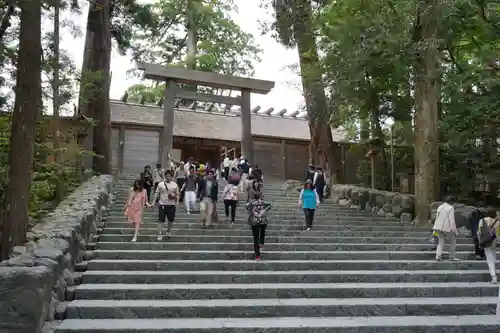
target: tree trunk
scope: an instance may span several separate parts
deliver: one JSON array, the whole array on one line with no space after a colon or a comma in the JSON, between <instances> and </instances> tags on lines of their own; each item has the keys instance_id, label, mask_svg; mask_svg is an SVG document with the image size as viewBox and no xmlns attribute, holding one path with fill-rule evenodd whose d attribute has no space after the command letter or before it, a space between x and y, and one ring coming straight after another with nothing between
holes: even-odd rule
<instances>
[{"instance_id":1,"label":"tree trunk","mask_svg":"<svg viewBox=\"0 0 500 333\"><path fill-rule=\"evenodd\" d=\"M438 104L440 97L440 66L438 44L439 5L437 0L420 2L417 15L416 32L416 44L418 48L416 62L414 67L415 77L415 102L416 106L415 117L415 132L416 136L415 149L415 199L416 221L422 224L427 223L430 216L429 204L438 197L435 184L439 182L439 175L438 171L439 161L438 114Z\"/></svg>"},{"instance_id":2,"label":"tree trunk","mask_svg":"<svg viewBox=\"0 0 500 333\"><path fill-rule=\"evenodd\" d=\"M53 103L52 134L54 163L59 163L60 135L60 129L59 122L60 112L59 83L60 77L59 73L60 65L60 2L55 0L54 7L54 23L53 31L54 29L53 42L53 78L52 82L53 98ZM64 195L63 190L62 168L58 168L57 172L56 187L56 200L57 202L61 201Z\"/></svg>"},{"instance_id":3,"label":"tree trunk","mask_svg":"<svg viewBox=\"0 0 500 333\"><path fill-rule=\"evenodd\" d=\"M109 91L111 48L110 17L110 5L109 0L98 0L90 6L88 27L91 32L91 47L89 51L89 60L87 73L91 73L93 80L93 90L87 104L87 114L92 115L96 123L93 128L93 163L92 168L95 173L102 174L111 174L110 147L110 125L109 102Z\"/></svg>"},{"instance_id":4,"label":"tree trunk","mask_svg":"<svg viewBox=\"0 0 500 333\"><path fill-rule=\"evenodd\" d=\"M94 5L90 2L86 30L85 43L82 64L80 85L78 103L78 114L89 119L94 119L94 114L90 113L88 107L88 103L92 95L92 89L91 85L92 77L92 71L90 70L90 66L92 51L93 32L91 26L92 22L91 19L93 11L95 11ZM82 148L88 152L93 152L93 128L89 128L83 140ZM92 170L93 159L91 155L87 155L82 157L81 161L83 162L81 166L83 170Z\"/></svg>"},{"instance_id":5,"label":"tree trunk","mask_svg":"<svg viewBox=\"0 0 500 333\"><path fill-rule=\"evenodd\" d=\"M322 79L322 72L319 60L314 32L312 12L311 4L310 0L298 0L292 5L293 17L293 30L294 38L297 43L301 72L303 92L305 99L310 131L311 139L309 149L310 157L310 161L314 164L323 166L327 172L331 173L331 180L335 183L341 182L341 169L340 150L337 143L333 141L329 120L330 118L327 112L327 102Z\"/></svg>"},{"instance_id":6,"label":"tree trunk","mask_svg":"<svg viewBox=\"0 0 500 333\"><path fill-rule=\"evenodd\" d=\"M24 243L29 223L29 210L30 188L32 176L36 124L37 118L41 111L42 100L41 77L41 1L23 0L18 2L21 12L20 23L19 46L17 69L16 96L12 119L12 130L10 139L8 180L1 212L2 239L0 245L0 259L7 259L12 246Z\"/></svg>"}]
</instances>

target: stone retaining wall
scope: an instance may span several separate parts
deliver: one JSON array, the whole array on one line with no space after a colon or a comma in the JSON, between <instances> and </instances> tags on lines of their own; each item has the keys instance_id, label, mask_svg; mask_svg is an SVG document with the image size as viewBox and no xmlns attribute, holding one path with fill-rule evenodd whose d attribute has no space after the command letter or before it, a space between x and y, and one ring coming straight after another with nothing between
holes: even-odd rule
<instances>
[{"instance_id":1,"label":"stone retaining wall","mask_svg":"<svg viewBox=\"0 0 500 333\"><path fill-rule=\"evenodd\" d=\"M415 200L414 195L376 190L368 188L363 188L352 185L333 185L331 192L331 199L337 204L355 209L369 211L378 216L384 216L390 218L397 218L406 223L412 222L414 217L414 208ZM466 205L459 203L455 203L455 218L458 229L466 225L468 216L475 207ZM432 223L435 216L437 208L443 202L435 202L430 205L431 211L431 219L428 223Z\"/></svg>"},{"instance_id":2,"label":"stone retaining wall","mask_svg":"<svg viewBox=\"0 0 500 333\"><path fill-rule=\"evenodd\" d=\"M80 186L70 195L43 221L35 226L27 235L27 243L22 246L15 247L10 259L0 263L0 332L33 333L39 333L42 329L44 322L53 320L59 303L65 301L66 288L74 284L77 277L75 270L75 265L85 259L87 244L93 241L93 236L101 226L102 217L106 213L111 194L111 189L113 178L107 175L94 177Z\"/></svg>"}]
</instances>

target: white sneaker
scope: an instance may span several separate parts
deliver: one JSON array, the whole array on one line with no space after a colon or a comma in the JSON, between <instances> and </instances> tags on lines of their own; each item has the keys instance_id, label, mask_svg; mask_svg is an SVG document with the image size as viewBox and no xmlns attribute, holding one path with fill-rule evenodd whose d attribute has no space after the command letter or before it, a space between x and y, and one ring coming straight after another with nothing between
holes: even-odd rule
<instances>
[{"instance_id":1,"label":"white sneaker","mask_svg":"<svg viewBox=\"0 0 500 333\"><path fill-rule=\"evenodd\" d=\"M491 280L491 283L496 284L497 284L498 280L497 282L497 276L493 276Z\"/></svg>"},{"instance_id":2,"label":"white sneaker","mask_svg":"<svg viewBox=\"0 0 500 333\"><path fill-rule=\"evenodd\" d=\"M311 231L311 228L309 227L305 230L310 231Z\"/></svg>"},{"instance_id":3,"label":"white sneaker","mask_svg":"<svg viewBox=\"0 0 500 333\"><path fill-rule=\"evenodd\" d=\"M157 240L158 241L162 241L163 237L162 235L158 235Z\"/></svg>"},{"instance_id":4,"label":"white sneaker","mask_svg":"<svg viewBox=\"0 0 500 333\"><path fill-rule=\"evenodd\" d=\"M189 211L187 211L186 214L189 215L192 213Z\"/></svg>"},{"instance_id":5,"label":"white sneaker","mask_svg":"<svg viewBox=\"0 0 500 333\"><path fill-rule=\"evenodd\" d=\"M137 236L134 236L132 240L132 242L136 242L137 240Z\"/></svg>"}]
</instances>

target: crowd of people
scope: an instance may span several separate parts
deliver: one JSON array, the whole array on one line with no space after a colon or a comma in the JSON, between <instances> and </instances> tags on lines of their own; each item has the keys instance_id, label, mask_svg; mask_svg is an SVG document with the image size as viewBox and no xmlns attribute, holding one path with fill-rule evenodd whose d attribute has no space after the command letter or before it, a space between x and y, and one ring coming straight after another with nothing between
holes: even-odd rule
<instances>
[{"instance_id":1,"label":"crowd of people","mask_svg":"<svg viewBox=\"0 0 500 333\"><path fill-rule=\"evenodd\" d=\"M205 164L196 163L192 157L185 163L181 162L165 171L159 163L153 171L148 164L134 183L125 206L125 215L135 231L131 242L136 242L143 222L143 209L158 206L158 221L157 240L162 241L164 235L169 239L172 235L172 229L176 216L177 208L182 201L186 214L199 213L201 228L212 228L214 220L218 220L216 206L219 196L219 183L225 183L221 195L227 222L234 225L236 217L236 208L241 200L246 201L247 217L254 238L256 259L260 261L260 250L264 243L267 221L267 211L273 206L263 200L262 188L264 176L261 169L256 165L252 167L247 158L241 157L237 159L224 159L220 169L214 169Z\"/></svg>"}]
</instances>

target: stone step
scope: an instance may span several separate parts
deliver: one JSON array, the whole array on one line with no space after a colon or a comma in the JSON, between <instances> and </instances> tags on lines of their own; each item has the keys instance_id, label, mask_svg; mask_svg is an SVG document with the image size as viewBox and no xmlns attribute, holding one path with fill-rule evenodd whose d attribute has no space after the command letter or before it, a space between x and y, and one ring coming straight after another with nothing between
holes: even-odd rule
<instances>
[{"instance_id":1,"label":"stone step","mask_svg":"<svg viewBox=\"0 0 500 333\"><path fill-rule=\"evenodd\" d=\"M421 231L426 232L430 235L430 230L426 227L414 227L410 225L389 225L389 226L381 224L367 225L360 225L349 223L342 223L342 224L334 222L335 223L323 224L314 223L314 231L323 230L328 231L345 230L343 231L349 230L354 232L361 231ZM242 228L248 228L248 222L241 218L236 220L234 224L230 224L223 220L217 225L217 229L232 230ZM299 225L298 221L287 223L283 221L269 223L267 230L277 230L296 229ZM122 218L121 221L106 221L105 225L107 229L123 229L123 228L132 230L129 222ZM196 220L189 222L180 222L178 219L175 223L175 229L186 229L199 228L198 224ZM157 228L157 222L147 219L141 226L141 228Z\"/></svg>"},{"instance_id":2,"label":"stone step","mask_svg":"<svg viewBox=\"0 0 500 333\"><path fill-rule=\"evenodd\" d=\"M314 224L340 224L366 226L376 225L389 226L411 226L410 222L406 224L398 220L393 219L379 218L370 219L369 217L351 217L347 218L335 216L328 216L319 216L314 218ZM271 223L292 224L304 221L304 216L300 214L286 216L268 215L268 218ZM199 221L200 216L197 212L189 215L182 213L176 215L176 221L182 222ZM143 218L144 222L156 222L159 214L156 212L149 212L144 214ZM122 211L122 213L114 215L109 215L107 218L108 221L119 222L125 222L126 219ZM240 223L247 218L247 213L237 213L236 218ZM217 213L220 219L225 219L225 214L221 211ZM430 232L431 226L421 226L423 227L427 227Z\"/></svg>"},{"instance_id":3,"label":"stone step","mask_svg":"<svg viewBox=\"0 0 500 333\"><path fill-rule=\"evenodd\" d=\"M498 286L487 282L481 283L457 283L443 282L441 283L309 283L239 284L235 283L229 284L99 284L83 284L76 287L75 292L75 299L100 300L133 300L138 299L175 300L198 299L243 299L290 298L384 298L407 297L494 297L498 296Z\"/></svg>"},{"instance_id":4,"label":"stone step","mask_svg":"<svg viewBox=\"0 0 500 333\"><path fill-rule=\"evenodd\" d=\"M96 319L166 318L203 318L226 317L238 318L257 317L315 317L336 316L340 317L359 316L393 316L442 315L446 316L457 315L490 315L495 314L497 303L497 297L446 297L442 298L348 298L341 299L335 298L254 299L173 300L77 300L69 303L66 313L67 318Z\"/></svg>"},{"instance_id":5,"label":"stone step","mask_svg":"<svg viewBox=\"0 0 500 333\"><path fill-rule=\"evenodd\" d=\"M498 333L500 329L500 317L491 315L465 316L412 316L386 317L382 316L370 317L316 317L312 318L296 317L268 318L214 318L206 319L202 318L194 319L113 319L90 320L80 319L66 320L56 329L55 333L194 333L287 333L403 333L438 333L478 333L478 326L481 333Z\"/></svg>"},{"instance_id":6,"label":"stone step","mask_svg":"<svg viewBox=\"0 0 500 333\"><path fill-rule=\"evenodd\" d=\"M384 221L387 220L402 223L398 220L393 218L379 217L368 214L360 214L358 215L346 213L341 213L334 211L317 209L315 213L315 217L327 217L334 220L339 219L352 220L363 219L372 219ZM302 210L297 208L292 208L283 212L270 210L267 216L280 217L280 219L285 219L299 217L303 218L304 214ZM123 217L123 207L118 209L110 211L109 216L112 217ZM157 208L146 208L144 211L145 216L157 214ZM179 215L189 216L185 214L183 206L178 206L178 211ZM236 210L236 215L242 215L246 214L246 210L242 208ZM224 207L217 207L217 213L222 214L224 213ZM191 215L198 215L196 212Z\"/></svg>"},{"instance_id":7,"label":"stone step","mask_svg":"<svg viewBox=\"0 0 500 333\"><path fill-rule=\"evenodd\" d=\"M197 250L122 250L115 249L109 250L95 250L94 253L97 259L114 260L118 260L122 259L129 260L252 260L255 256L252 245L247 251ZM270 251L264 248L261 254L263 260L306 260L310 259L319 260L423 260L432 260L436 257L434 253L421 251L315 251L311 250L303 251ZM471 252L456 252L456 258L465 259Z\"/></svg>"},{"instance_id":8,"label":"stone step","mask_svg":"<svg viewBox=\"0 0 500 333\"><path fill-rule=\"evenodd\" d=\"M357 243L268 243L264 246L266 251L307 251L309 250L324 251L386 251L390 250L395 251L432 251L431 245L425 242L418 243L416 242L412 244ZM199 250L210 251L247 250L253 247L253 242L237 243L224 243L208 242L204 243L184 242L172 242L98 242L96 245L97 249L104 250L116 250L120 249L125 250ZM472 251L472 245L468 244L461 244L457 246L457 251ZM446 245L445 249L449 249ZM133 233L129 232L130 236Z\"/></svg>"},{"instance_id":9,"label":"stone step","mask_svg":"<svg viewBox=\"0 0 500 333\"><path fill-rule=\"evenodd\" d=\"M419 283L454 282L476 283L481 281L489 283L490 277L484 262L481 268L473 269L466 266L461 268L451 267L440 269L426 267L422 270L409 269L403 268L399 270L369 270L364 269L359 271L347 270L273 270L270 266L269 270L211 271L190 271L160 270L152 271L130 270L88 270L82 274L82 282L89 284L103 283L146 284L166 283L173 284L221 284L244 283L398 283L407 282Z\"/></svg>"},{"instance_id":10,"label":"stone step","mask_svg":"<svg viewBox=\"0 0 500 333\"><path fill-rule=\"evenodd\" d=\"M313 236L305 233L292 236L266 236L266 243L357 243L365 242L368 243L403 244L414 243L420 241L423 243L428 241L428 237L389 237L385 236L375 237L368 236L364 237L353 237L349 236L343 237L338 236L333 233L329 236ZM174 233L168 241L164 236L164 241L181 242L228 242L232 243L239 242L253 242L250 230L246 236L208 234L196 235L189 235L174 229ZM99 236L99 241L110 242L129 242L131 239L131 235L123 234L104 234ZM157 236L153 235L142 235L141 233L138 237L138 242L153 242L157 240ZM456 244L472 244L471 240L467 238L458 238Z\"/></svg>"},{"instance_id":11,"label":"stone step","mask_svg":"<svg viewBox=\"0 0 500 333\"><path fill-rule=\"evenodd\" d=\"M199 271L207 270L218 271L228 270L232 271L237 270L243 271L254 270L273 270L277 271L298 270L402 270L406 269L410 270L433 269L453 270L472 269L485 269L487 263L480 261L472 261L466 260L458 262L427 260L312 260L266 260L266 252L262 256L263 260L259 263L254 260L152 260L98 259L89 261L87 265L87 270L122 270L141 271L148 270L153 271L176 270ZM500 267L499 262L496 267Z\"/></svg>"},{"instance_id":12,"label":"stone step","mask_svg":"<svg viewBox=\"0 0 500 333\"><path fill-rule=\"evenodd\" d=\"M217 227L205 229L198 223L198 228L187 228L177 229L175 222L172 231L175 232L182 232L183 235L208 235L231 236L241 236L252 235L249 226L241 225L230 229ZM283 237L305 235L309 236L334 235L338 237L350 236L354 235L353 231L341 229L328 231L312 229L311 231L305 231L297 228L294 230L266 230L266 236L272 237L275 236L281 236ZM414 231L410 230L406 231L358 231L355 232L356 236L361 237L369 236L374 237L403 237L428 238L431 232L427 231ZM121 228L105 228L102 233L103 235L112 234L119 234L125 232L125 229ZM157 228L147 228L143 227L139 230L141 235L157 235Z\"/></svg>"}]
</instances>

